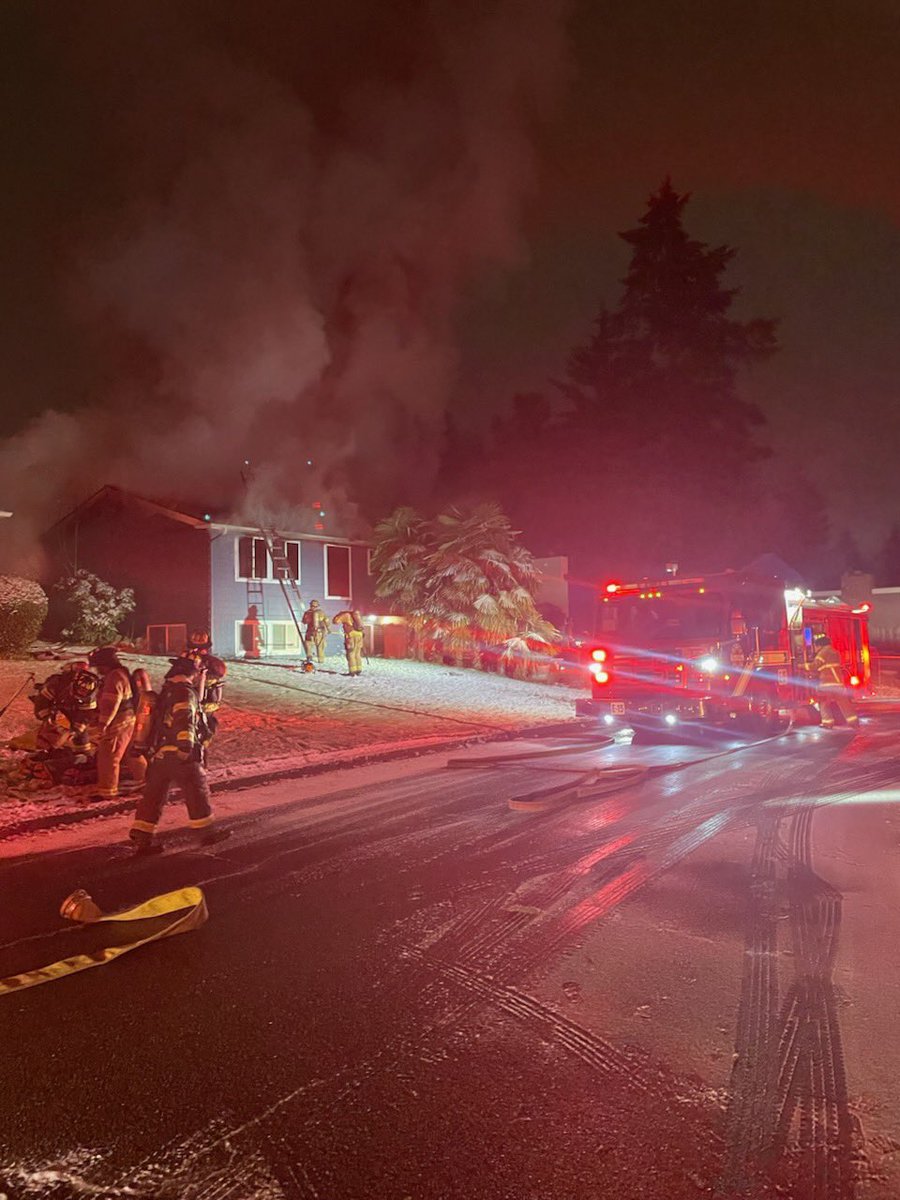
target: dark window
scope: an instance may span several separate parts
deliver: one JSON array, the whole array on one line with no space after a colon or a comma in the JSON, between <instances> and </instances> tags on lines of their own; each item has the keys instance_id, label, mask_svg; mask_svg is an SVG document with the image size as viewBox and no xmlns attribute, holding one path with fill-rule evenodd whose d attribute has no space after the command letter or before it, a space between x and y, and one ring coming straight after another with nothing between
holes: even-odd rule
<instances>
[{"instance_id":1,"label":"dark window","mask_svg":"<svg viewBox=\"0 0 900 1200\"><path fill-rule=\"evenodd\" d=\"M268 566L266 545L264 539L245 536L238 539L238 567L239 577L243 579L268 579Z\"/></svg>"},{"instance_id":2,"label":"dark window","mask_svg":"<svg viewBox=\"0 0 900 1200\"><path fill-rule=\"evenodd\" d=\"M274 540L273 545L273 574L274 578L299 580L299 543L295 541ZM287 563L287 569L284 565L285 559Z\"/></svg>"},{"instance_id":3,"label":"dark window","mask_svg":"<svg viewBox=\"0 0 900 1200\"><path fill-rule=\"evenodd\" d=\"M326 595L330 598L349 598L351 594L350 587L350 548L346 547L326 545Z\"/></svg>"}]
</instances>

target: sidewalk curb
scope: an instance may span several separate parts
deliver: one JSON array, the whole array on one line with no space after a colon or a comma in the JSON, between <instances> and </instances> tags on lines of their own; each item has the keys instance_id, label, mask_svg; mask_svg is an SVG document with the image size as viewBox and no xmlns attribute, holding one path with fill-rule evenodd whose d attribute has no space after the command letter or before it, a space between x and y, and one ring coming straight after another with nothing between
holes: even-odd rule
<instances>
[{"instance_id":1,"label":"sidewalk curb","mask_svg":"<svg viewBox=\"0 0 900 1200\"><path fill-rule=\"evenodd\" d=\"M217 780L209 786L212 793L238 791L286 780L313 777L321 774L431 754L439 754L473 744L514 740L525 737L552 736L583 732L594 724L574 717L571 721L513 729L496 734L462 735L419 747L407 747L341 760L327 759L279 771ZM0 843L31 833L78 824L98 818L130 812L136 800L132 797L99 805L92 805L81 810L23 819L7 826L0 826Z\"/></svg>"}]
</instances>

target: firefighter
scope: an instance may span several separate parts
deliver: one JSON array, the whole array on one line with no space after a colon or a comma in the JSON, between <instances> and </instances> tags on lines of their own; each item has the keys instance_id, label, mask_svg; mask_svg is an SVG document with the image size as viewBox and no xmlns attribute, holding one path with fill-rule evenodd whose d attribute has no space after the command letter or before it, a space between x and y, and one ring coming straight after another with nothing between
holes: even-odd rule
<instances>
[{"instance_id":1,"label":"firefighter","mask_svg":"<svg viewBox=\"0 0 900 1200\"><path fill-rule=\"evenodd\" d=\"M204 728L203 737L204 748L208 747L218 728L218 720L217 713L221 703L227 667L224 661L212 654L212 643L209 631L198 630L191 633L186 653L188 657L194 658L203 673L199 689Z\"/></svg>"},{"instance_id":2,"label":"firefighter","mask_svg":"<svg viewBox=\"0 0 900 1200\"><path fill-rule=\"evenodd\" d=\"M359 677L362 673L362 658L364 639L364 629L362 619L358 609L347 609L340 612L332 618L332 624L343 626L345 651L348 667L348 672L351 677Z\"/></svg>"},{"instance_id":3,"label":"firefighter","mask_svg":"<svg viewBox=\"0 0 900 1200\"><path fill-rule=\"evenodd\" d=\"M313 649L315 649L318 663L322 664L325 660L325 650L329 619L322 609L318 600L312 600L309 607L302 617L302 623L305 628L304 640L306 644L307 662L311 663Z\"/></svg>"},{"instance_id":4,"label":"firefighter","mask_svg":"<svg viewBox=\"0 0 900 1200\"><path fill-rule=\"evenodd\" d=\"M131 675L135 713L135 723L130 741L123 760L132 778L137 785L142 785L145 779L148 765L146 755L152 721L157 695L153 689L150 677L146 670L138 668Z\"/></svg>"},{"instance_id":5,"label":"firefighter","mask_svg":"<svg viewBox=\"0 0 900 1200\"><path fill-rule=\"evenodd\" d=\"M179 786L187 808L190 827L196 831L201 845L209 845L229 837L231 831L214 828L207 774L203 761L202 714L198 688L202 674L195 659L185 655L173 660L155 707L148 757L150 761L143 793L139 799L129 836L137 854L148 854L160 848L153 842L155 832L172 783Z\"/></svg>"},{"instance_id":6,"label":"firefighter","mask_svg":"<svg viewBox=\"0 0 900 1200\"><path fill-rule=\"evenodd\" d=\"M128 671L119 660L115 647L106 645L91 652L88 662L102 677L96 712L91 725L91 739L96 745L97 789L88 799L105 800L118 796L121 763L131 740L135 722L135 713L131 678Z\"/></svg>"},{"instance_id":7,"label":"firefighter","mask_svg":"<svg viewBox=\"0 0 900 1200\"><path fill-rule=\"evenodd\" d=\"M246 615L241 624L240 638L245 659L259 659L264 648L264 629L258 613L258 605L250 604Z\"/></svg>"},{"instance_id":8,"label":"firefighter","mask_svg":"<svg viewBox=\"0 0 900 1200\"><path fill-rule=\"evenodd\" d=\"M827 635L821 634L815 637L814 644L816 652L812 667L818 677L819 694L818 699L821 716L821 724L823 728L833 728L838 716L842 718L848 726L854 727L858 725L858 718L844 688L842 664L840 656Z\"/></svg>"},{"instance_id":9,"label":"firefighter","mask_svg":"<svg viewBox=\"0 0 900 1200\"><path fill-rule=\"evenodd\" d=\"M53 751L65 748L82 749L88 745L87 728L93 712L97 706L97 694L100 682L98 676L90 670L88 663L79 661L68 664L59 672L48 677L31 699L36 717L41 722L37 735L37 745L40 750Z\"/></svg>"}]
</instances>

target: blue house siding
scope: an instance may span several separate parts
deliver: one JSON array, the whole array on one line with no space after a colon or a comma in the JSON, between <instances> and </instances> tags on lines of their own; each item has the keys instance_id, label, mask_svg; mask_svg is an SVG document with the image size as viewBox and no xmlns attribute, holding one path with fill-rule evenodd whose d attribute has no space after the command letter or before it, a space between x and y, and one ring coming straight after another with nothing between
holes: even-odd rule
<instances>
[{"instance_id":1,"label":"blue house siding","mask_svg":"<svg viewBox=\"0 0 900 1200\"><path fill-rule=\"evenodd\" d=\"M249 604L256 604L258 618L263 624L262 656L296 655L298 651L291 613L278 580L270 578L255 581L256 586L239 577L238 545L241 538L254 536L252 531L219 526L214 530L211 545L211 599L213 644L225 657L242 656L241 627L247 618ZM365 614L372 609L372 580L367 570L368 548L335 538L328 542L299 535L284 534L286 540L299 543L299 585L304 610L312 599L318 599L327 615L332 616L352 602ZM350 548L351 596L326 595L326 547L330 545ZM343 647L340 634L330 634L327 649L328 654L339 653Z\"/></svg>"}]
</instances>

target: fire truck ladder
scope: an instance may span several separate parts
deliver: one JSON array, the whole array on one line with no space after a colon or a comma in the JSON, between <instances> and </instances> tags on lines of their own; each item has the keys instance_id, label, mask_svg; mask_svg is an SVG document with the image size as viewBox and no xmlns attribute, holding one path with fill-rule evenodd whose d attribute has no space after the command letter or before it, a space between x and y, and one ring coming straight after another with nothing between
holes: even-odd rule
<instances>
[{"instance_id":1,"label":"fire truck ladder","mask_svg":"<svg viewBox=\"0 0 900 1200\"><path fill-rule=\"evenodd\" d=\"M289 612L298 634L300 644L304 657L310 658L300 618L303 606L302 597L297 581L293 574L287 554L286 539L272 530L260 529L272 562L273 577L277 580Z\"/></svg>"}]
</instances>

